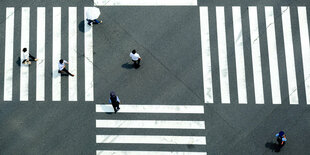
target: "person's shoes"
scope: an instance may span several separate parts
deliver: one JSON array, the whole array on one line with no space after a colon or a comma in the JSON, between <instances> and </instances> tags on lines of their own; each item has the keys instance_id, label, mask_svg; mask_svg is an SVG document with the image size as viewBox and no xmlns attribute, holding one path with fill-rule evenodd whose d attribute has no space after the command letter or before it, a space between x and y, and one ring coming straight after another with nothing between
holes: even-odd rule
<instances>
[{"instance_id":1,"label":"person's shoes","mask_svg":"<svg viewBox=\"0 0 310 155\"><path fill-rule=\"evenodd\" d=\"M35 61L38 61L38 59L35 59Z\"/></svg>"}]
</instances>

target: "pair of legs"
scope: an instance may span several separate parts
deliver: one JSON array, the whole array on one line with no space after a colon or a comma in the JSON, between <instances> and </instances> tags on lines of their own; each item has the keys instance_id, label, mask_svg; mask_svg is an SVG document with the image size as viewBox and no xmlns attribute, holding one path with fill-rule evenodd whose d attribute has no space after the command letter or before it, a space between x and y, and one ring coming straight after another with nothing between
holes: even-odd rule
<instances>
[{"instance_id":1,"label":"pair of legs","mask_svg":"<svg viewBox=\"0 0 310 155\"><path fill-rule=\"evenodd\" d=\"M112 104L115 114L120 108L119 107L119 103L116 103Z\"/></svg>"},{"instance_id":2,"label":"pair of legs","mask_svg":"<svg viewBox=\"0 0 310 155\"><path fill-rule=\"evenodd\" d=\"M29 55L29 61L37 61L37 59L30 54ZM24 63L28 60L26 58L25 61L24 59L22 63Z\"/></svg>"},{"instance_id":3,"label":"pair of legs","mask_svg":"<svg viewBox=\"0 0 310 155\"><path fill-rule=\"evenodd\" d=\"M75 76L69 72L66 68L62 68L64 69L58 71L59 73L64 72L70 75L71 76Z\"/></svg>"},{"instance_id":4,"label":"pair of legs","mask_svg":"<svg viewBox=\"0 0 310 155\"><path fill-rule=\"evenodd\" d=\"M140 59L136 60L132 60L134 63L134 67L137 68L140 66Z\"/></svg>"},{"instance_id":5,"label":"pair of legs","mask_svg":"<svg viewBox=\"0 0 310 155\"><path fill-rule=\"evenodd\" d=\"M100 21L99 21L96 19L93 20L87 19L88 23L88 25L91 25L91 23L98 24L102 22Z\"/></svg>"}]
</instances>

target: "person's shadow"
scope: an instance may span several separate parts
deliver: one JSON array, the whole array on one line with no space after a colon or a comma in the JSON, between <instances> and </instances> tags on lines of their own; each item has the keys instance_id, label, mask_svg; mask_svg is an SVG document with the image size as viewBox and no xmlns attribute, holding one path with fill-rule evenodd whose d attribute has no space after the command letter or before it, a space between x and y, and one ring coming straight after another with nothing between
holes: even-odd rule
<instances>
[{"instance_id":1,"label":"person's shadow","mask_svg":"<svg viewBox=\"0 0 310 155\"><path fill-rule=\"evenodd\" d=\"M128 62L123 64L122 63L122 68L129 69L133 69L134 67L134 65L133 64L129 64Z\"/></svg>"},{"instance_id":2,"label":"person's shadow","mask_svg":"<svg viewBox=\"0 0 310 155\"><path fill-rule=\"evenodd\" d=\"M265 147L271 149L273 153L274 152L280 152L281 147L276 143L272 142L267 142L265 145Z\"/></svg>"},{"instance_id":3,"label":"person's shadow","mask_svg":"<svg viewBox=\"0 0 310 155\"><path fill-rule=\"evenodd\" d=\"M90 28L93 26L86 25L88 24L84 22L86 21L84 20L80 22L78 28L79 26L79 31L84 32L82 33L87 32L92 29Z\"/></svg>"},{"instance_id":4,"label":"person's shadow","mask_svg":"<svg viewBox=\"0 0 310 155\"><path fill-rule=\"evenodd\" d=\"M17 60L16 59L16 64L19 66L21 66L21 58L19 56Z\"/></svg>"}]
</instances>

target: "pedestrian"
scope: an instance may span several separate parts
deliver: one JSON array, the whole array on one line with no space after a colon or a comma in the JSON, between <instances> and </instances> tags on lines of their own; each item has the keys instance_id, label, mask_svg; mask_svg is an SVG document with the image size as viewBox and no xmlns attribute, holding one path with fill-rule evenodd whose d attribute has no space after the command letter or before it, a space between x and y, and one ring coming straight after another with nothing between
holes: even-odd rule
<instances>
[{"instance_id":1,"label":"pedestrian","mask_svg":"<svg viewBox=\"0 0 310 155\"><path fill-rule=\"evenodd\" d=\"M75 74L71 74L66 68L66 65L64 64L69 64L66 60L60 59L58 65L59 68L58 73L63 73L64 72L68 74L73 77L74 75Z\"/></svg>"},{"instance_id":2,"label":"pedestrian","mask_svg":"<svg viewBox=\"0 0 310 155\"><path fill-rule=\"evenodd\" d=\"M91 26L94 24L101 24L103 22L96 19L92 20L93 19L85 19L88 21L88 25Z\"/></svg>"},{"instance_id":3,"label":"pedestrian","mask_svg":"<svg viewBox=\"0 0 310 155\"><path fill-rule=\"evenodd\" d=\"M284 146L285 142L287 141L286 136L284 132L285 131L280 131L280 132L276 134L278 145L279 149Z\"/></svg>"},{"instance_id":4,"label":"pedestrian","mask_svg":"<svg viewBox=\"0 0 310 155\"><path fill-rule=\"evenodd\" d=\"M140 61L142 60L139 54L137 53L135 49L130 53L130 56L132 60L134 63L135 64L133 64L135 68L139 68L140 66Z\"/></svg>"},{"instance_id":5,"label":"pedestrian","mask_svg":"<svg viewBox=\"0 0 310 155\"><path fill-rule=\"evenodd\" d=\"M113 108L115 113L117 113L117 111L121 108L119 107L120 101L120 100L118 96L116 96L115 92L111 91L110 94L110 96L109 103L112 104Z\"/></svg>"},{"instance_id":6,"label":"pedestrian","mask_svg":"<svg viewBox=\"0 0 310 155\"><path fill-rule=\"evenodd\" d=\"M23 56L22 63L25 64L31 64L31 61L35 61L39 60L37 59L33 56L27 51L27 48L23 48L22 50L23 52Z\"/></svg>"}]
</instances>

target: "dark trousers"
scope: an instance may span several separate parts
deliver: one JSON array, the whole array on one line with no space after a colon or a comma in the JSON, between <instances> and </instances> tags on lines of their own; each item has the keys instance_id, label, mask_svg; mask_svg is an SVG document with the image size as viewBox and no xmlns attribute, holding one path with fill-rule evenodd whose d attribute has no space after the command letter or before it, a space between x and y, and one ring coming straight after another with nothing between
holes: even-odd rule
<instances>
[{"instance_id":1,"label":"dark trousers","mask_svg":"<svg viewBox=\"0 0 310 155\"><path fill-rule=\"evenodd\" d=\"M93 20L87 19L88 23L88 25L91 25L91 23L98 24L101 22L96 19Z\"/></svg>"},{"instance_id":2,"label":"dark trousers","mask_svg":"<svg viewBox=\"0 0 310 155\"><path fill-rule=\"evenodd\" d=\"M119 107L119 103L118 102L116 103L112 103L113 108L115 113L120 109Z\"/></svg>"},{"instance_id":3,"label":"dark trousers","mask_svg":"<svg viewBox=\"0 0 310 155\"><path fill-rule=\"evenodd\" d=\"M284 147L285 143L284 141L282 146L281 144L282 142L282 138L278 137L277 139L278 145L282 147L283 145Z\"/></svg>"},{"instance_id":4,"label":"dark trousers","mask_svg":"<svg viewBox=\"0 0 310 155\"><path fill-rule=\"evenodd\" d=\"M36 58L34 57L30 54L29 55L29 61L35 61ZM22 63L25 63L27 60L25 58Z\"/></svg>"},{"instance_id":5,"label":"dark trousers","mask_svg":"<svg viewBox=\"0 0 310 155\"><path fill-rule=\"evenodd\" d=\"M140 66L140 59L136 60L132 60L134 63L134 67L137 68Z\"/></svg>"},{"instance_id":6,"label":"dark trousers","mask_svg":"<svg viewBox=\"0 0 310 155\"><path fill-rule=\"evenodd\" d=\"M60 71L62 71L72 76L74 76L65 68L64 68Z\"/></svg>"}]
</instances>

